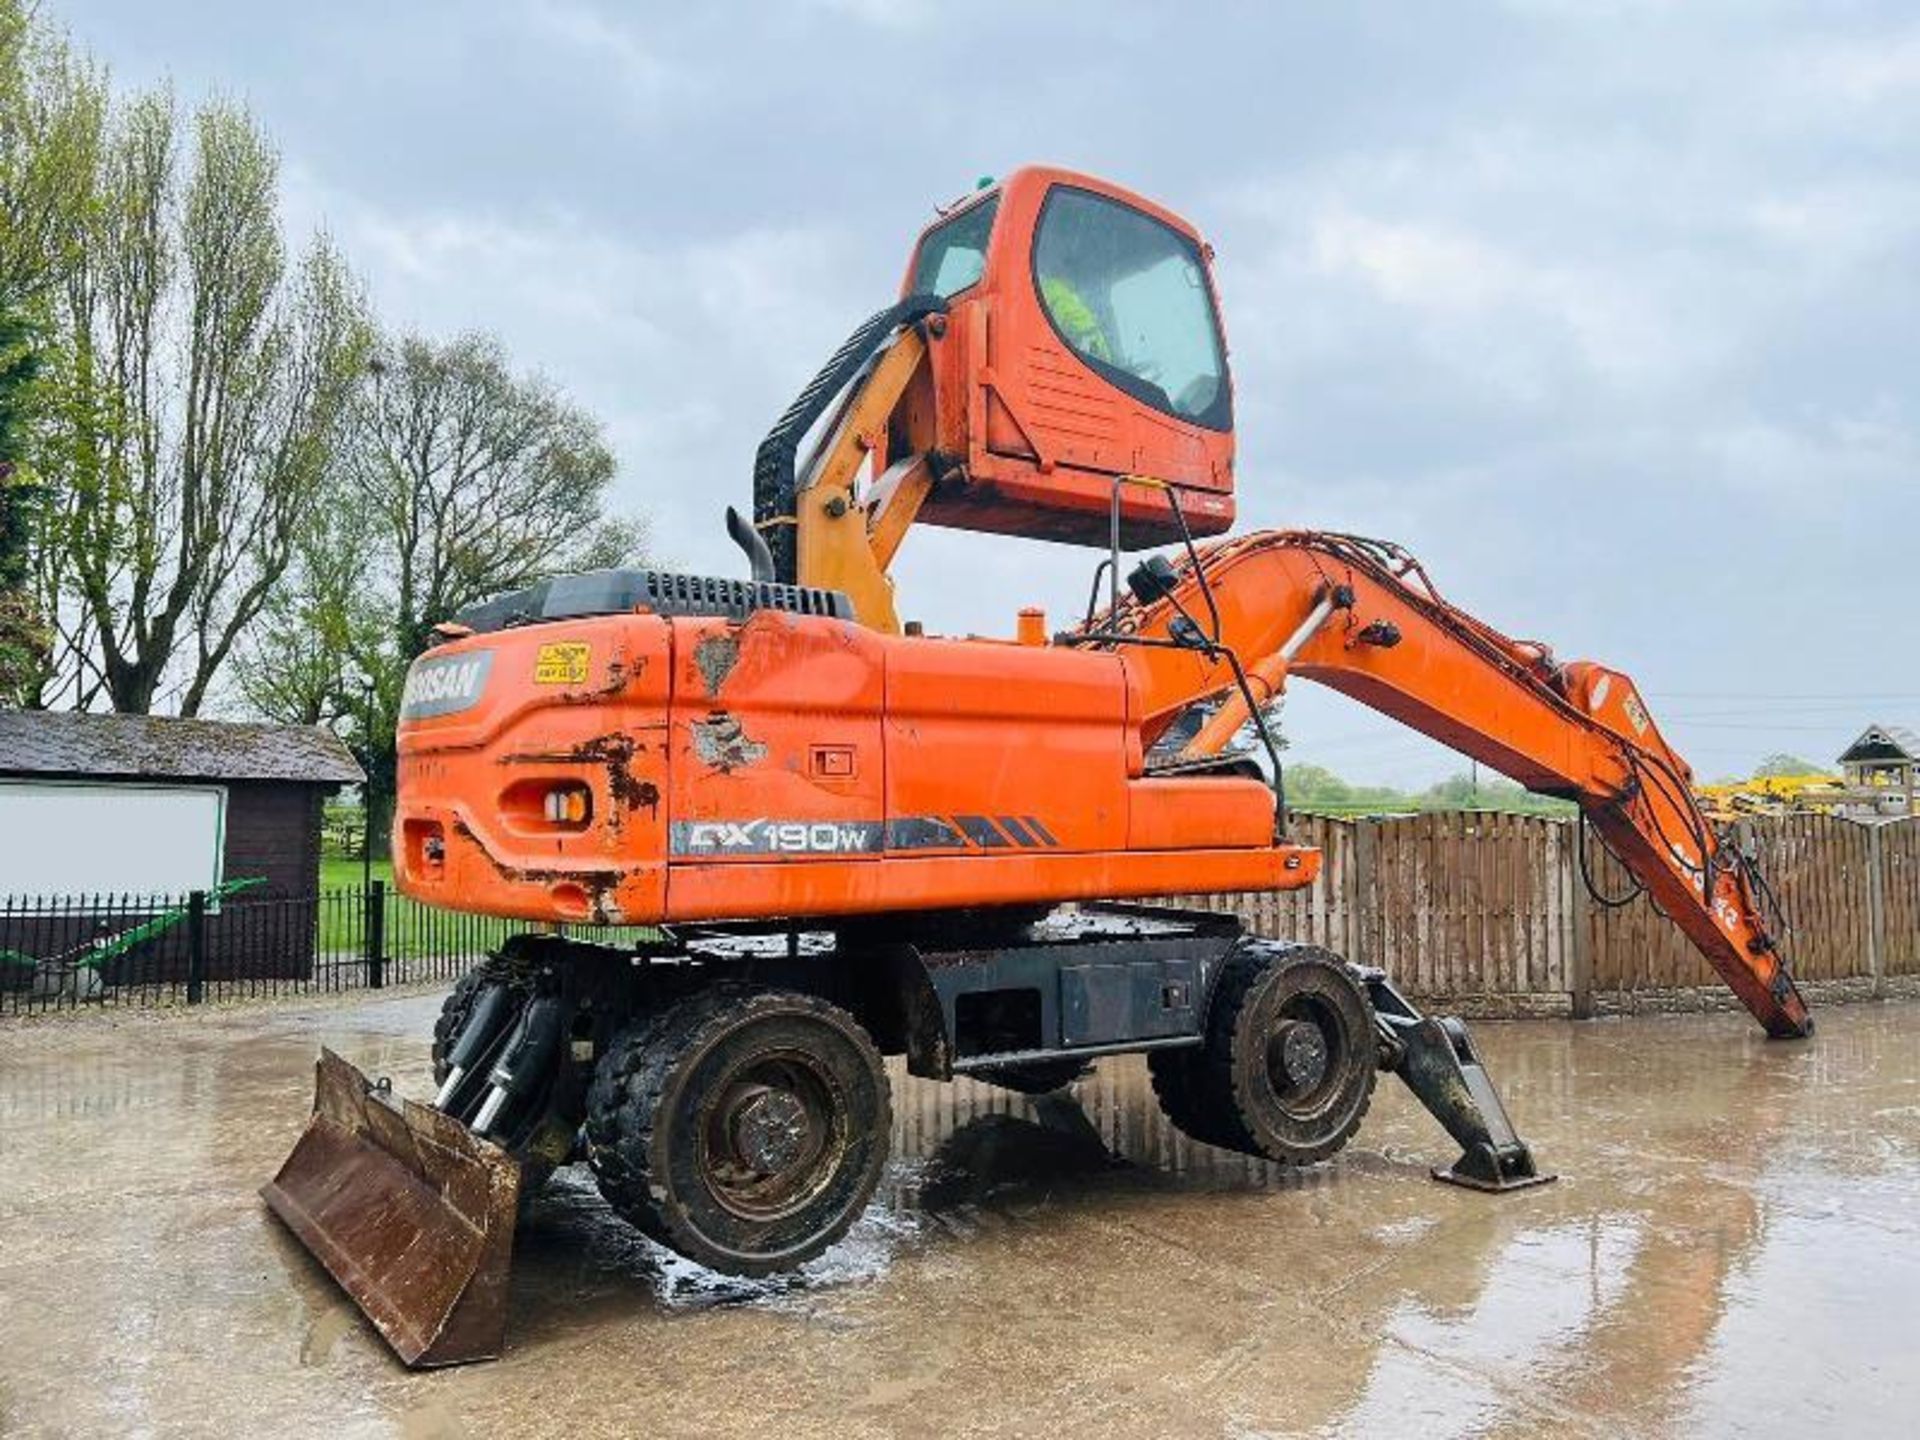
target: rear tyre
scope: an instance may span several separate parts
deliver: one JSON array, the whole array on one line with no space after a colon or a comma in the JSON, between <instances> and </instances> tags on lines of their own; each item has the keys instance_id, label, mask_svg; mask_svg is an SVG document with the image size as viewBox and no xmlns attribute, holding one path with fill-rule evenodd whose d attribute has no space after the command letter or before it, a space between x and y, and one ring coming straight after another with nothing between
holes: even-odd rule
<instances>
[{"instance_id":1,"label":"rear tyre","mask_svg":"<svg viewBox=\"0 0 1920 1440\"><path fill-rule=\"evenodd\" d=\"M1163 1113L1177 1129L1197 1141L1222 1148L1245 1149L1246 1139L1244 1133L1227 1129L1223 1121L1231 1118L1212 1099L1206 1083L1204 1052L1201 1048L1160 1049L1148 1053L1147 1062L1153 1090Z\"/></svg>"},{"instance_id":2,"label":"rear tyre","mask_svg":"<svg viewBox=\"0 0 1920 1440\"><path fill-rule=\"evenodd\" d=\"M1334 955L1314 947L1253 945L1232 958L1215 989L1202 1047L1153 1053L1148 1060L1162 1109L1176 1126L1200 1141L1294 1165L1314 1164L1335 1154L1356 1132L1370 1104L1377 1071L1378 1044L1372 1007L1363 987Z\"/></svg>"},{"instance_id":3,"label":"rear tyre","mask_svg":"<svg viewBox=\"0 0 1920 1440\"><path fill-rule=\"evenodd\" d=\"M872 1196L887 1157L891 1123L888 1085L879 1053L853 1016L819 998L793 992L725 987L686 998L619 1036L598 1065L588 1101L587 1150L600 1190L614 1210L644 1233L702 1265L732 1274L763 1275L795 1267L818 1255L846 1233Z\"/></svg>"},{"instance_id":4,"label":"rear tyre","mask_svg":"<svg viewBox=\"0 0 1920 1440\"><path fill-rule=\"evenodd\" d=\"M985 1067L970 1072L972 1078L1027 1095L1043 1095L1062 1089L1085 1074L1091 1066L1085 1059L1067 1057L1009 1065Z\"/></svg>"}]
</instances>

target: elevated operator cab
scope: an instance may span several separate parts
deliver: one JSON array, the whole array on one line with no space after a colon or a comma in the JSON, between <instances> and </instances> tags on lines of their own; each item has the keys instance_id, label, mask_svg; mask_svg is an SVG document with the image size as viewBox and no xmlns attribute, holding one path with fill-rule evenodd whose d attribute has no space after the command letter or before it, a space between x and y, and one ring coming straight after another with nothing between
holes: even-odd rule
<instances>
[{"instance_id":1,"label":"elevated operator cab","mask_svg":"<svg viewBox=\"0 0 1920 1440\"><path fill-rule=\"evenodd\" d=\"M1107 181L1061 169L1031 166L965 199L922 234L908 266L902 294L939 296L949 311L930 337L934 385L895 416L896 440L949 457L950 468L917 517L924 523L1104 546L1110 541L1115 476L1141 477L1174 486L1195 536L1228 530L1234 518L1232 387L1207 243L1178 215ZM1121 487L1122 545L1133 549L1180 539L1165 496L1153 486Z\"/></svg>"}]
</instances>

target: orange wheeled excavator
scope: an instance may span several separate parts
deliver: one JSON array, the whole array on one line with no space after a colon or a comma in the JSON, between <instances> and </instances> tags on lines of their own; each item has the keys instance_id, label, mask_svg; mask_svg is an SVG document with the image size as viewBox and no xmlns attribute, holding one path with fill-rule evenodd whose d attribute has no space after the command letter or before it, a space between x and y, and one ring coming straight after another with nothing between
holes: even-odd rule
<instances>
[{"instance_id":1,"label":"orange wheeled excavator","mask_svg":"<svg viewBox=\"0 0 1920 1440\"><path fill-rule=\"evenodd\" d=\"M1233 398L1207 243L1178 215L1089 175L1033 167L966 197L920 235L899 301L859 328L775 425L755 457L752 518L727 514L751 570L744 580L626 570L559 577L448 618L405 684L393 849L399 886L417 901L526 920L531 927L458 984L435 1031L433 1102L397 1102L343 1060L322 1054L313 1120L265 1196L412 1365L456 1363L498 1352L517 1203L556 1166L584 1157L616 1213L703 1265L754 1275L799 1265L843 1235L875 1189L890 1136L886 1054L920 1077L974 1076L1025 1091L1058 1088L1099 1055L1141 1051L1172 1122L1201 1141L1296 1165L1325 1160L1356 1132L1380 1069L1400 1074L1462 1148L1440 1178L1495 1191L1542 1182L1459 1021L1422 1015L1385 976L1308 945L1249 935L1220 915L1138 905L1145 897L1309 886L1321 857L1290 839L1272 712L1296 675L1332 686L1541 792L1566 797L1774 1036L1810 1033L1759 875L1695 806L1689 776L1625 674L1509 638L1452 606L1399 546L1346 535L1278 530L1219 540L1234 520ZM1103 547L1085 617L1057 633L1023 610L1013 640L932 637L901 623L887 569L916 522ZM658 927L643 944L591 943L594 926Z\"/></svg>"}]
</instances>

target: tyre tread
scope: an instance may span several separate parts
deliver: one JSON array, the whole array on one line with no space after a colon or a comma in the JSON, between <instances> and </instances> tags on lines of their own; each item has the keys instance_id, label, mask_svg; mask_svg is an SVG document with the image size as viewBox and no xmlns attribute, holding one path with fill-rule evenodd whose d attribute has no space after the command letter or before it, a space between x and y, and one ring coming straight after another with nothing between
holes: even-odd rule
<instances>
[{"instance_id":1,"label":"tyre tread","mask_svg":"<svg viewBox=\"0 0 1920 1440\"><path fill-rule=\"evenodd\" d=\"M790 1013L795 1004L831 1019L861 1047L877 1078L875 1125L883 1147L892 1130L890 1097L882 1062L863 1028L848 1014L822 998L797 992L729 984L713 987L678 1001L620 1033L602 1059L589 1090L586 1129L588 1160L608 1205L648 1237L705 1264L703 1237L686 1225L668 1203L669 1191L662 1178L667 1162L659 1131L664 1100L680 1065L719 1035L764 1011ZM865 1207L853 1206L810 1247L813 1255L840 1239ZM760 1265L734 1263L727 1267L735 1273L765 1274L797 1262Z\"/></svg>"},{"instance_id":2,"label":"tyre tread","mask_svg":"<svg viewBox=\"0 0 1920 1440\"><path fill-rule=\"evenodd\" d=\"M1248 945L1229 958L1216 984L1208 1011L1204 1044L1198 1048L1156 1052L1148 1056L1155 1094L1167 1119L1194 1140L1290 1166L1306 1166L1325 1160L1343 1148L1357 1130L1371 1105L1371 1083L1342 1127L1315 1147L1278 1152L1261 1145L1244 1117L1255 1100L1245 1093L1239 1079L1245 1039L1240 1033L1240 1015L1264 985L1269 984L1286 968L1307 964L1339 966L1339 958L1319 947L1296 942L1264 941Z\"/></svg>"}]
</instances>

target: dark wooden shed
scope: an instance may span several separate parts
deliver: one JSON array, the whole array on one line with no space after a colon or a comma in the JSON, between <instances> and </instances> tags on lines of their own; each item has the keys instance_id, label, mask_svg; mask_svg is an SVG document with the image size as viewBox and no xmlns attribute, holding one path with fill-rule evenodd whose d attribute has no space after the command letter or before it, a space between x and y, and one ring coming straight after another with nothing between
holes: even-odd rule
<instances>
[{"instance_id":1,"label":"dark wooden shed","mask_svg":"<svg viewBox=\"0 0 1920 1440\"><path fill-rule=\"evenodd\" d=\"M362 770L337 736L321 728L136 715L0 711L0 787L24 801L30 793L40 814L58 814L64 796L71 796L70 811L83 806L111 821L116 791L124 798L139 790L141 800L187 790L207 794L220 817L219 879L262 879L261 894L307 895L318 887L321 815L324 798L342 785L361 782ZM0 830L0 893L19 893L6 879L9 870L44 877L61 864L40 854L30 868L14 850L46 839ZM59 889L67 894L138 888L77 869ZM169 809L156 805L155 819L163 819Z\"/></svg>"},{"instance_id":2,"label":"dark wooden shed","mask_svg":"<svg viewBox=\"0 0 1920 1440\"><path fill-rule=\"evenodd\" d=\"M7 947L29 955L55 955L86 939L83 926L119 931L140 913L154 913L198 890L214 894L207 927L209 976L306 974L314 961L314 925L304 918L319 887L323 801L338 787L364 780L362 770L336 735L317 728L136 715L0 711L0 893L15 916ZM178 935L170 935L127 962L177 968ZM58 935L27 917L40 901L59 908ZM218 889L247 882L223 904Z\"/></svg>"}]
</instances>

